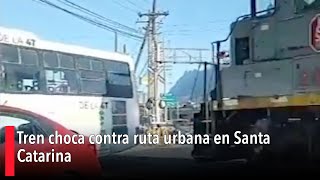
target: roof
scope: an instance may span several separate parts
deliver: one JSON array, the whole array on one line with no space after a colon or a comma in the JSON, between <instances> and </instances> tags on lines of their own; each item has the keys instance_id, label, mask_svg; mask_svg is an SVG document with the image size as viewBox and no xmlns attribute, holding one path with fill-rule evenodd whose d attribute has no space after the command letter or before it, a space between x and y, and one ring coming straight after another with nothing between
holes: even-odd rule
<instances>
[{"instance_id":1,"label":"roof","mask_svg":"<svg viewBox=\"0 0 320 180\"><path fill-rule=\"evenodd\" d=\"M61 52L66 53L88 56L104 59L120 61L129 63L130 67L133 67L133 60L131 56L124 54L113 52L96 49L81 46L62 43L49 41L41 39L36 35L34 33L17 29L10 28L0 27L0 43L16 45L21 46L30 47L45 50L49 50Z\"/></svg>"}]
</instances>

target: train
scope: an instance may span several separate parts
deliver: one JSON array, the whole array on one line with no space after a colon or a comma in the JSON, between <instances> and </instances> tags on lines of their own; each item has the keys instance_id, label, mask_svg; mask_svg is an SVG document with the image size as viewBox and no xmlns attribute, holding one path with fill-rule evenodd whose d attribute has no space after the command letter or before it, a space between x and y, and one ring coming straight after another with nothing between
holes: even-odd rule
<instances>
[{"instance_id":1,"label":"train","mask_svg":"<svg viewBox=\"0 0 320 180\"><path fill-rule=\"evenodd\" d=\"M245 159L251 162L256 160L266 162L273 159L288 160L292 159L310 162L318 162L320 158L320 143L318 139L320 135L320 41L320 0L275 0L273 5L262 11L258 11L256 0L250 0L250 13L239 17L230 26L230 33L226 39L212 42L214 57L217 61L215 86L210 101L202 104L201 112L195 115L194 134L209 134L211 138L210 144L194 145L192 154L195 159L210 159L218 161L222 160ZM220 44L230 42L230 67L221 69L219 61L221 52ZM220 144L215 142L217 135L228 134L231 138L230 143ZM245 143L235 143L235 132L240 132L244 135L248 135ZM259 142L259 133L263 139Z\"/></svg>"}]
</instances>

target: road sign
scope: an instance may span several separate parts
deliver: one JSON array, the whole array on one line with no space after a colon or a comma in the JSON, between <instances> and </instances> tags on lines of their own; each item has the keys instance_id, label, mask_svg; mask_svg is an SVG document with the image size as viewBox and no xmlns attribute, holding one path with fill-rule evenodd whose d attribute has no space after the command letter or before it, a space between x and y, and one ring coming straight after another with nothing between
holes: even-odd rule
<instances>
[{"instance_id":1,"label":"road sign","mask_svg":"<svg viewBox=\"0 0 320 180\"><path fill-rule=\"evenodd\" d=\"M319 52L320 52L320 14L318 14L311 20L309 28L310 30L310 46L314 51Z\"/></svg>"},{"instance_id":2,"label":"road sign","mask_svg":"<svg viewBox=\"0 0 320 180\"><path fill-rule=\"evenodd\" d=\"M176 108L178 104L177 102L166 102L166 107L171 108Z\"/></svg>"},{"instance_id":3,"label":"road sign","mask_svg":"<svg viewBox=\"0 0 320 180\"><path fill-rule=\"evenodd\" d=\"M177 106L178 102L176 96L175 96L170 93L163 95L161 99L165 102L167 107L172 108Z\"/></svg>"},{"instance_id":4,"label":"road sign","mask_svg":"<svg viewBox=\"0 0 320 180\"><path fill-rule=\"evenodd\" d=\"M177 99L174 95L170 94L165 94L162 98L163 101L168 102L176 102L177 100Z\"/></svg>"}]
</instances>

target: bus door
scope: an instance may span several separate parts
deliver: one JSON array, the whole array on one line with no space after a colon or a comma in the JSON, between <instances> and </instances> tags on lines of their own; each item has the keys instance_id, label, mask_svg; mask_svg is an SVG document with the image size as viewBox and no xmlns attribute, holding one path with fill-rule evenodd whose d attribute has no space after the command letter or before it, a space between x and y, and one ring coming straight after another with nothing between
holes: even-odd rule
<instances>
[{"instance_id":1,"label":"bus door","mask_svg":"<svg viewBox=\"0 0 320 180\"><path fill-rule=\"evenodd\" d=\"M99 113L100 114L100 118L101 130L100 134L103 135L112 135L112 129L109 127L112 127L112 123L111 118L112 120L111 106L111 102L107 99L110 99L106 97L102 97L101 106ZM111 146L113 145L106 143L102 143L100 146L100 155L106 155L110 153L111 151Z\"/></svg>"}]
</instances>

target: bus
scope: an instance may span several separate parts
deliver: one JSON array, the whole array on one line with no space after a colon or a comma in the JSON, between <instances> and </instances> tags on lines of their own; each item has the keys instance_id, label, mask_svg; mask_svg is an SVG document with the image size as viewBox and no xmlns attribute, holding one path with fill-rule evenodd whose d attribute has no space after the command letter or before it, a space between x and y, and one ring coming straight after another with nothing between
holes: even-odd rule
<instances>
[{"instance_id":1,"label":"bus","mask_svg":"<svg viewBox=\"0 0 320 180\"><path fill-rule=\"evenodd\" d=\"M132 58L126 54L110 52L78 46L42 40L32 33L20 30L1 27L0 30L0 104L28 110L51 119L70 129L86 136L95 135L127 135L129 138L129 142L124 144L105 144L97 145L99 156L106 155L110 153L119 152L134 146L133 141L133 137L139 126L139 108L133 72L134 67Z\"/></svg>"}]
</instances>

